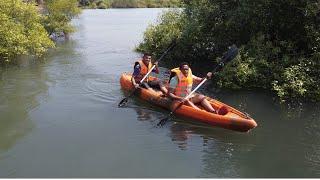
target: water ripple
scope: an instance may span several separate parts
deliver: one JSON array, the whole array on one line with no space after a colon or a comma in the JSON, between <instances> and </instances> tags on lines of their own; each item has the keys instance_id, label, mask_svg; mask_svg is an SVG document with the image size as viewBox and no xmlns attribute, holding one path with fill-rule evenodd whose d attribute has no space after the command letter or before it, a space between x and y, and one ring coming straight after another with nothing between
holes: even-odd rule
<instances>
[{"instance_id":1,"label":"water ripple","mask_svg":"<svg viewBox=\"0 0 320 180\"><path fill-rule=\"evenodd\" d=\"M90 97L95 101L103 102L108 103L114 102L117 99L115 95L117 93L118 89L119 83L116 80L109 77L105 78L97 77L95 78L88 78L85 80L85 84L84 88L85 94L87 94L91 95Z\"/></svg>"}]
</instances>

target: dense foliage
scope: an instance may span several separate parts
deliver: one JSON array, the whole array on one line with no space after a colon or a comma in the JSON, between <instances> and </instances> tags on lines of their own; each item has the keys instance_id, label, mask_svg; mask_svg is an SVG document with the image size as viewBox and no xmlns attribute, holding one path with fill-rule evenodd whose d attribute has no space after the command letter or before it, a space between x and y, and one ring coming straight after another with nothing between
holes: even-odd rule
<instances>
[{"instance_id":1,"label":"dense foliage","mask_svg":"<svg viewBox=\"0 0 320 180\"><path fill-rule=\"evenodd\" d=\"M70 23L71 19L76 16L81 12L79 8L78 7L78 1L76 0L46 0L45 2L47 11L45 14L43 21L44 25L46 29L49 33L50 34L56 33L57 34L62 33L66 35L74 31L73 27Z\"/></svg>"},{"instance_id":2,"label":"dense foliage","mask_svg":"<svg viewBox=\"0 0 320 180\"><path fill-rule=\"evenodd\" d=\"M47 51L48 48L54 47L54 43L49 37L49 35L56 34L60 34L67 35L71 32L73 32L73 27L69 24L72 18L80 13L77 0L37 0L38 5L32 0L23 0L25 1L17 0L0 0L0 63L4 62L8 62L20 55L33 55L40 56Z\"/></svg>"},{"instance_id":3,"label":"dense foliage","mask_svg":"<svg viewBox=\"0 0 320 180\"><path fill-rule=\"evenodd\" d=\"M94 9L96 8L101 9L105 9L110 7L111 5L111 1L109 0L79 0L79 5L82 7L88 8L92 8Z\"/></svg>"},{"instance_id":4,"label":"dense foliage","mask_svg":"<svg viewBox=\"0 0 320 180\"><path fill-rule=\"evenodd\" d=\"M158 23L156 25L152 25L152 24L148 27L144 34L144 43L141 43L137 49L139 51L148 51L154 55L160 55L161 51L162 51L174 40L172 39L176 39L181 36L181 33L184 25L183 21L184 19L182 15L181 16L181 11L174 9L175 10L170 10L165 13L158 19ZM175 52L170 52L169 56L173 54ZM181 46L181 42L176 46Z\"/></svg>"},{"instance_id":5,"label":"dense foliage","mask_svg":"<svg viewBox=\"0 0 320 180\"><path fill-rule=\"evenodd\" d=\"M95 8L105 9L106 8L151 8L170 7L179 7L180 3L180 0L79 0L79 4L84 7Z\"/></svg>"},{"instance_id":6,"label":"dense foliage","mask_svg":"<svg viewBox=\"0 0 320 180\"><path fill-rule=\"evenodd\" d=\"M48 34L44 28L41 23L41 17L38 12L36 8L33 4L26 4L19 0L14 0L10 1L4 0L0 0L0 58L0 62L9 61L17 55L28 54L42 55L46 50L48 48L54 46L53 42L49 39Z\"/></svg>"},{"instance_id":7,"label":"dense foliage","mask_svg":"<svg viewBox=\"0 0 320 180\"><path fill-rule=\"evenodd\" d=\"M221 87L236 89L245 88L260 88L274 90L282 100L289 99L293 100L297 99L320 100L320 25L320 3L316 0L232 0L184 0L185 7L182 13L176 13L175 18L169 18L160 21L158 25L150 26L145 33L144 40L137 49L141 51L152 51L158 54L163 44L167 44L168 38L179 37L179 46L175 50L172 57L176 61L188 61L195 65L209 68L227 48L230 44L236 44L240 49L240 54L234 62L224 68L222 72L216 75L215 82ZM168 24L177 24L171 30L167 30ZM159 39L159 44L151 39Z\"/></svg>"}]
</instances>

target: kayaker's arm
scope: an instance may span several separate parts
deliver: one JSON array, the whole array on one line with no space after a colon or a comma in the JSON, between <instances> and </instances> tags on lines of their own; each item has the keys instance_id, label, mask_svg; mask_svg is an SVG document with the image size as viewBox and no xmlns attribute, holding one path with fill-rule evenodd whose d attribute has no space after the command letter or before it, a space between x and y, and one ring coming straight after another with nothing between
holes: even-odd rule
<instances>
[{"instance_id":1,"label":"kayaker's arm","mask_svg":"<svg viewBox=\"0 0 320 180\"><path fill-rule=\"evenodd\" d=\"M155 67L153 71L154 73L159 74L158 61L157 61L154 63Z\"/></svg>"},{"instance_id":2,"label":"kayaker's arm","mask_svg":"<svg viewBox=\"0 0 320 180\"><path fill-rule=\"evenodd\" d=\"M179 101L183 100L183 98L175 95L174 92L175 87L176 87L178 82L177 81L176 73L172 72L171 72L169 80L169 87L168 94L171 99L175 100L179 100Z\"/></svg>"},{"instance_id":3,"label":"kayaker's arm","mask_svg":"<svg viewBox=\"0 0 320 180\"><path fill-rule=\"evenodd\" d=\"M132 75L131 81L134 87L136 88L140 85L135 81L135 77L140 74L140 68L141 70L139 63L136 63L134 66L134 71Z\"/></svg>"},{"instance_id":4,"label":"kayaker's arm","mask_svg":"<svg viewBox=\"0 0 320 180\"><path fill-rule=\"evenodd\" d=\"M198 84L202 82L205 78L210 79L211 79L212 75L213 75L212 72L208 72L206 76L206 77L201 78L194 75L193 76L193 80L196 81L194 82Z\"/></svg>"},{"instance_id":5,"label":"kayaker's arm","mask_svg":"<svg viewBox=\"0 0 320 180\"><path fill-rule=\"evenodd\" d=\"M204 79L199 77L198 77L194 75L192 75L193 81L193 83L198 84Z\"/></svg>"},{"instance_id":6,"label":"kayaker's arm","mask_svg":"<svg viewBox=\"0 0 320 180\"><path fill-rule=\"evenodd\" d=\"M183 100L183 98L178 96L177 96L169 90L169 94L168 92L170 98L174 100L179 100L179 101Z\"/></svg>"},{"instance_id":7,"label":"kayaker's arm","mask_svg":"<svg viewBox=\"0 0 320 180\"><path fill-rule=\"evenodd\" d=\"M132 85L136 88L138 88L139 84L138 85L135 81L135 79L133 75L131 79Z\"/></svg>"},{"instance_id":8,"label":"kayaker's arm","mask_svg":"<svg viewBox=\"0 0 320 180\"><path fill-rule=\"evenodd\" d=\"M195 104L188 99L185 99L181 97L177 96L170 92L169 91L169 96L174 100L180 101L182 104L185 104L190 106L196 109L199 109Z\"/></svg>"}]
</instances>

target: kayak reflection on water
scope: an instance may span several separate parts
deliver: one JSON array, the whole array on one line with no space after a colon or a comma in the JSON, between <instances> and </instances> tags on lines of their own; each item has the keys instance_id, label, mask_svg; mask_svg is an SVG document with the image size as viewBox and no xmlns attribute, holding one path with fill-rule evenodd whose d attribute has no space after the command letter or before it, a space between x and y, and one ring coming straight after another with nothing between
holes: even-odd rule
<instances>
[{"instance_id":1,"label":"kayak reflection on water","mask_svg":"<svg viewBox=\"0 0 320 180\"><path fill-rule=\"evenodd\" d=\"M188 140L190 141L192 137L194 134L198 134L200 132L194 132L193 128L185 125L178 122L174 122L170 124L170 132L169 136L173 142L177 145L179 149L183 150L187 150L188 148ZM157 119L158 117L155 117L153 111L143 108L134 108L137 113L137 120L142 121L147 121L152 122L155 118ZM207 146L208 140L211 139L203 134L201 136L202 140L203 138L202 144L203 146Z\"/></svg>"},{"instance_id":2,"label":"kayak reflection on water","mask_svg":"<svg viewBox=\"0 0 320 180\"><path fill-rule=\"evenodd\" d=\"M137 117L139 121L150 121L152 118L151 112L148 111L148 110L141 108L135 108L136 111L138 116Z\"/></svg>"}]
</instances>

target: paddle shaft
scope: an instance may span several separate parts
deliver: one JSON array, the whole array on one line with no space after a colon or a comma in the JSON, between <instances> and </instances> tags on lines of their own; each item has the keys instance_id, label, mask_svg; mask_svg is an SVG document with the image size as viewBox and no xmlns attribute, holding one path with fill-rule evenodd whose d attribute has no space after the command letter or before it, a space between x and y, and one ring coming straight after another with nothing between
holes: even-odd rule
<instances>
[{"instance_id":1,"label":"paddle shaft","mask_svg":"<svg viewBox=\"0 0 320 180\"><path fill-rule=\"evenodd\" d=\"M140 84L145 80L155 67L155 65L152 66L152 67L148 72L143 78L144 79L140 80L139 84Z\"/></svg>"}]
</instances>

